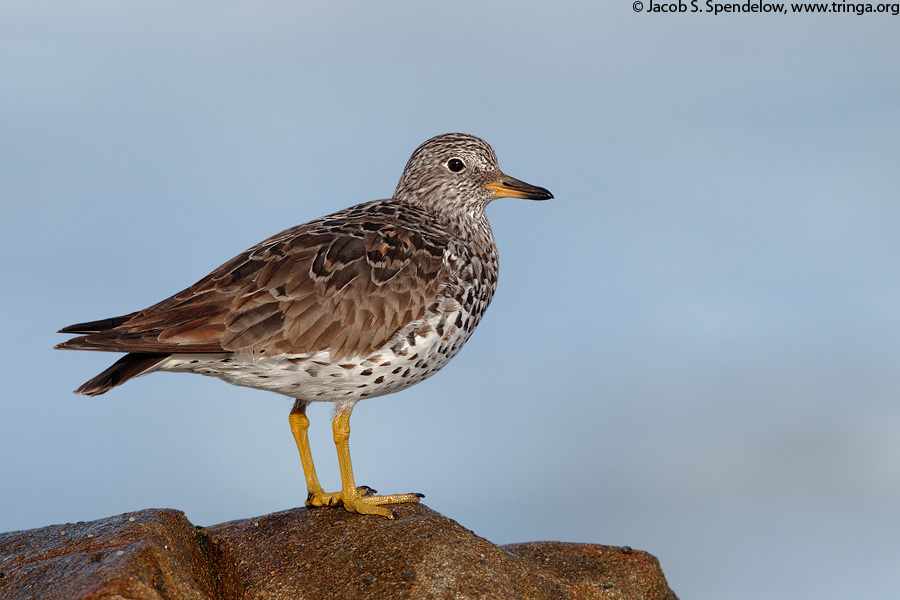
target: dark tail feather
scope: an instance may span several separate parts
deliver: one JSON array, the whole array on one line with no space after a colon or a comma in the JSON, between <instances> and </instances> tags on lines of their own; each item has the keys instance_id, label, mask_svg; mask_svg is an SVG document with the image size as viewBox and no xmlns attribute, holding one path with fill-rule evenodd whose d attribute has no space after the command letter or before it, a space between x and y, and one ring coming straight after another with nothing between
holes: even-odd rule
<instances>
[{"instance_id":1,"label":"dark tail feather","mask_svg":"<svg viewBox=\"0 0 900 600\"><path fill-rule=\"evenodd\" d=\"M136 312L123 316L76 324L65 327L57 332L60 333L74 333L85 334L96 333L112 329L124 323L134 316Z\"/></svg>"},{"instance_id":2,"label":"dark tail feather","mask_svg":"<svg viewBox=\"0 0 900 600\"><path fill-rule=\"evenodd\" d=\"M76 350L94 350L111 351L107 348L99 347L86 341L87 336L83 335L84 336L79 336L58 344L53 349Z\"/></svg>"},{"instance_id":3,"label":"dark tail feather","mask_svg":"<svg viewBox=\"0 0 900 600\"><path fill-rule=\"evenodd\" d=\"M124 356L107 369L78 388L75 393L91 396L100 395L130 379L145 373L170 355L161 353L132 353Z\"/></svg>"}]
</instances>

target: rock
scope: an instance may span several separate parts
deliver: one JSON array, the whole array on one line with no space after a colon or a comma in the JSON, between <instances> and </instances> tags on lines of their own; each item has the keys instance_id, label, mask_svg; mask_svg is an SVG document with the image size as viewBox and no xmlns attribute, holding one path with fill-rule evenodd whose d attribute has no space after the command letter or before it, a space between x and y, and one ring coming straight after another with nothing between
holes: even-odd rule
<instances>
[{"instance_id":1,"label":"rock","mask_svg":"<svg viewBox=\"0 0 900 600\"><path fill-rule=\"evenodd\" d=\"M141 600L208 600L215 597L215 589L209 566L198 544L194 527L179 510L145 510L90 522L52 526L24 531L0 534L0 597L4 600L92 600L122 598Z\"/></svg>"},{"instance_id":2,"label":"rock","mask_svg":"<svg viewBox=\"0 0 900 600\"><path fill-rule=\"evenodd\" d=\"M635 598L659 600L677 600L676 595L670 590L656 558L647 552L634 550L627 546L623 547L557 542L532 542L504 545L504 549L531 562L573 586L579 585L580 598Z\"/></svg>"},{"instance_id":3,"label":"rock","mask_svg":"<svg viewBox=\"0 0 900 600\"><path fill-rule=\"evenodd\" d=\"M644 552L600 545L541 542L497 546L423 505L415 504L397 506L398 521L351 514L339 509L294 509L254 518L197 529L179 511L150 509L97 521L0 534L0 598L6 600L37 599L236 600L409 598L628 599L675 600L654 557Z\"/></svg>"}]
</instances>

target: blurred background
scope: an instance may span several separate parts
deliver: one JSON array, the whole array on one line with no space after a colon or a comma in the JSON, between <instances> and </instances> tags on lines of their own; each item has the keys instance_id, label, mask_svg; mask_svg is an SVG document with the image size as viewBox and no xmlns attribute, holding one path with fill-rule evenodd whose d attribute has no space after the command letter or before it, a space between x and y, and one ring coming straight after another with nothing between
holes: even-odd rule
<instances>
[{"instance_id":1,"label":"blurred background","mask_svg":"<svg viewBox=\"0 0 900 600\"><path fill-rule=\"evenodd\" d=\"M291 400L197 376L158 373L91 399L70 392L116 359L114 355L52 351L61 326L138 310L186 287L229 258L273 233L352 204L390 195L413 148L434 134L462 130L491 142L506 173L553 191L552 202L498 200L488 210L501 253L501 285L492 307L463 352L437 376L403 393L360 403L354 413L351 445L358 482L388 492L423 491L428 505L495 543L552 540L634 546L657 555L673 589L685 599L897 597L900 590L900 120L899 17L888 14L635 14L630 2L295 2L50 0L0 3L0 249L5 257L1 300L6 324L2 349L0 532L96 518L152 507L181 508L195 524L208 525L303 505L306 487L287 419ZM313 449L325 488L340 486L326 404L311 407Z\"/></svg>"}]
</instances>

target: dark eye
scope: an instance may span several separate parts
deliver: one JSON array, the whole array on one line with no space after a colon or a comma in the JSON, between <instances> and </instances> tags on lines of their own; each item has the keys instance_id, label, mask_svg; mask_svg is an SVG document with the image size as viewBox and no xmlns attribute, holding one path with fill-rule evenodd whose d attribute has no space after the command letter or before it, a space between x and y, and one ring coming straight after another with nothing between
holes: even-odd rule
<instances>
[{"instance_id":1,"label":"dark eye","mask_svg":"<svg viewBox=\"0 0 900 600\"><path fill-rule=\"evenodd\" d=\"M453 158L448 161L447 166L452 172L457 172L461 171L464 167L464 163L460 159L456 158Z\"/></svg>"}]
</instances>

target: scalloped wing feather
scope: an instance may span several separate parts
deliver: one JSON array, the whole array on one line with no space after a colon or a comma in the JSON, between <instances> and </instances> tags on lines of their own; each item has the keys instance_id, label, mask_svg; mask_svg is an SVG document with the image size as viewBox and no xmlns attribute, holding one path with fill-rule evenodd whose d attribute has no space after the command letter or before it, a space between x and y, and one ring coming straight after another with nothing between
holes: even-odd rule
<instances>
[{"instance_id":1,"label":"scalloped wing feather","mask_svg":"<svg viewBox=\"0 0 900 600\"><path fill-rule=\"evenodd\" d=\"M162 353L246 352L272 354L306 354L328 349L334 358L366 355L383 346L403 326L424 316L426 308L448 277L443 254L449 240L414 207L381 201L355 207L278 234L232 259L189 288L121 322L108 320L115 327L86 334L59 345L63 348ZM416 231L408 224L412 217ZM397 212L413 213L395 217Z\"/></svg>"}]
</instances>

